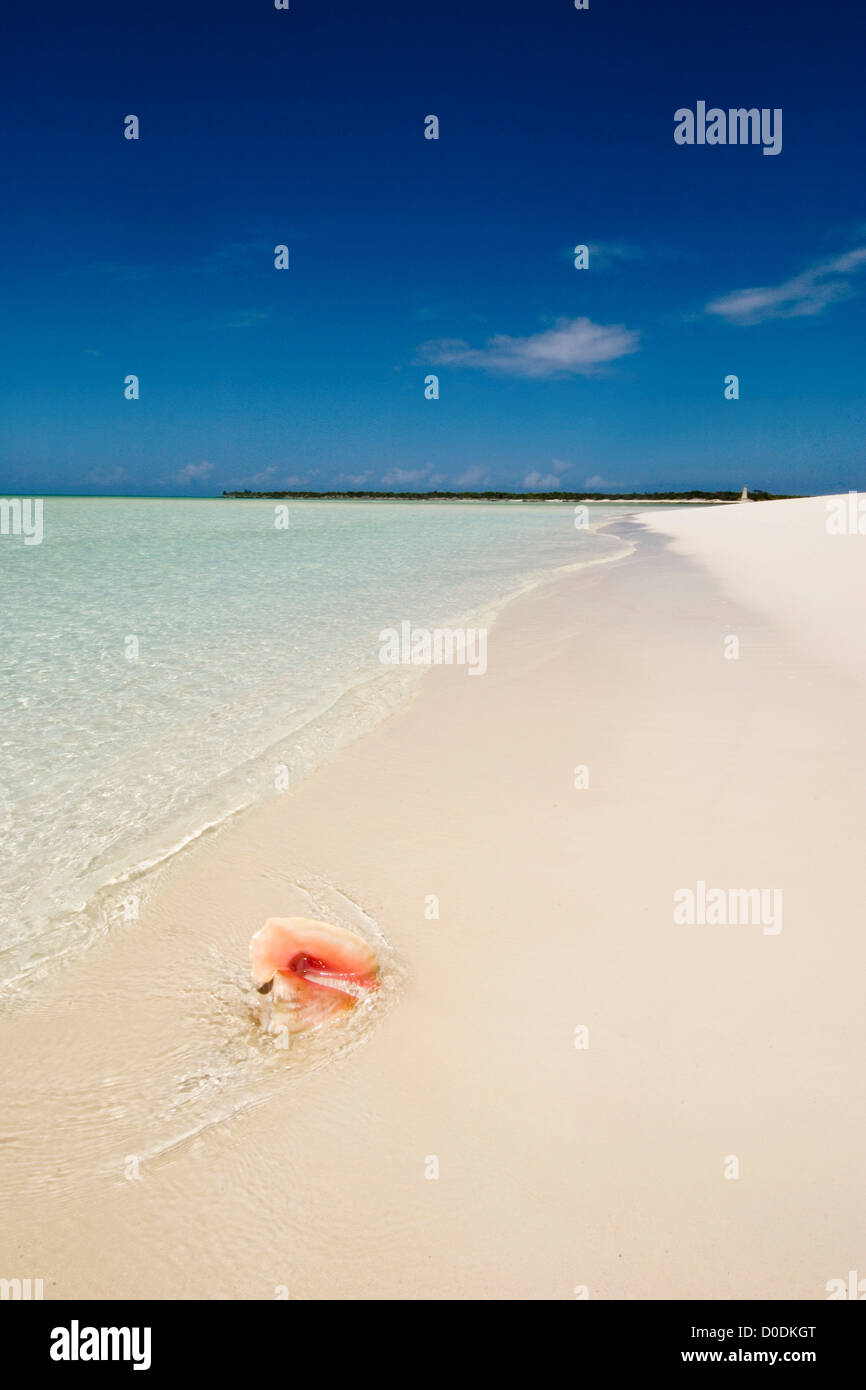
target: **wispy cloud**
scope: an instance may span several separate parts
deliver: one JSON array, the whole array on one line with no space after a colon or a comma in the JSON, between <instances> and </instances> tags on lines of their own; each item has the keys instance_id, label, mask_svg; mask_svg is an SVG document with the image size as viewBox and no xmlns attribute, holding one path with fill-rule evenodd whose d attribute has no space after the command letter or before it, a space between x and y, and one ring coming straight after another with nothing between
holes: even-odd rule
<instances>
[{"instance_id":1,"label":"wispy cloud","mask_svg":"<svg viewBox=\"0 0 866 1390\"><path fill-rule=\"evenodd\" d=\"M352 473L341 472L336 477L334 481L337 486L347 486L351 489L362 489L372 476L370 472Z\"/></svg>"},{"instance_id":2,"label":"wispy cloud","mask_svg":"<svg viewBox=\"0 0 866 1390\"><path fill-rule=\"evenodd\" d=\"M117 261L98 261L82 267L83 273L103 276L116 283L135 282L159 276L193 275L212 275L236 278L245 272L256 274L264 268L271 270L273 263L275 240L273 236L264 234L257 237L220 243L203 254L197 253L184 261L161 261L157 263L133 263ZM303 239L303 234L295 232L283 244L290 244Z\"/></svg>"},{"instance_id":3,"label":"wispy cloud","mask_svg":"<svg viewBox=\"0 0 866 1390\"><path fill-rule=\"evenodd\" d=\"M577 374L591 375L601 366L638 350L640 334L621 325L598 325L586 318L560 318L553 328L522 338L501 334L488 339L483 348L473 348L463 340L442 339L424 344L419 350L422 361L533 378L553 377Z\"/></svg>"},{"instance_id":4,"label":"wispy cloud","mask_svg":"<svg viewBox=\"0 0 866 1390\"><path fill-rule=\"evenodd\" d=\"M429 465L416 469L393 468L386 472L378 486L395 490L435 490L448 481L445 474L439 472L435 472ZM423 483L424 489L418 486Z\"/></svg>"},{"instance_id":5,"label":"wispy cloud","mask_svg":"<svg viewBox=\"0 0 866 1390\"><path fill-rule=\"evenodd\" d=\"M585 244L589 252L589 270L611 271L622 268L644 266L648 263L663 262L676 262L682 259L682 253L679 248L659 243L647 243L640 245L623 238L614 238L607 240L588 240L581 242L580 236L575 236L575 243L561 248L559 252L560 259L572 266L576 244Z\"/></svg>"},{"instance_id":6,"label":"wispy cloud","mask_svg":"<svg viewBox=\"0 0 866 1390\"><path fill-rule=\"evenodd\" d=\"M430 475L430 469L426 467L417 469L403 469L398 467L389 470L382 478L381 482L383 487L408 487L429 479Z\"/></svg>"},{"instance_id":7,"label":"wispy cloud","mask_svg":"<svg viewBox=\"0 0 866 1390\"><path fill-rule=\"evenodd\" d=\"M252 475L248 481L255 486L263 486L271 481L274 475L277 471L276 465L272 465Z\"/></svg>"},{"instance_id":8,"label":"wispy cloud","mask_svg":"<svg viewBox=\"0 0 866 1390\"><path fill-rule=\"evenodd\" d=\"M563 476L572 470L573 466L568 460L553 458L551 462L551 470L545 473L538 469L532 470L526 474L523 480L523 485L527 490L548 491L558 489L562 484Z\"/></svg>"},{"instance_id":9,"label":"wispy cloud","mask_svg":"<svg viewBox=\"0 0 866 1390\"><path fill-rule=\"evenodd\" d=\"M204 461L200 463L191 463L184 466L175 477L179 483L188 484L206 477L213 472L213 465Z\"/></svg>"},{"instance_id":10,"label":"wispy cloud","mask_svg":"<svg viewBox=\"0 0 866 1390\"><path fill-rule=\"evenodd\" d=\"M489 480L489 471L483 465L472 465L454 479L454 487L464 489L478 489L481 485Z\"/></svg>"},{"instance_id":11,"label":"wispy cloud","mask_svg":"<svg viewBox=\"0 0 866 1390\"><path fill-rule=\"evenodd\" d=\"M561 481L560 477L552 473L543 474L537 470L533 470L525 476L523 482L525 488L531 491L550 491L558 488Z\"/></svg>"},{"instance_id":12,"label":"wispy cloud","mask_svg":"<svg viewBox=\"0 0 866 1390\"><path fill-rule=\"evenodd\" d=\"M775 287L759 287L735 291L712 301L706 305L705 312L719 316L734 324L751 325L778 318L813 316L820 314L827 306L856 292L852 279L866 266L866 247L860 247L832 259L822 262Z\"/></svg>"},{"instance_id":13,"label":"wispy cloud","mask_svg":"<svg viewBox=\"0 0 866 1390\"><path fill-rule=\"evenodd\" d=\"M271 318L271 312L259 310L236 310L213 322L213 327L224 328L246 328L259 326Z\"/></svg>"},{"instance_id":14,"label":"wispy cloud","mask_svg":"<svg viewBox=\"0 0 866 1390\"><path fill-rule=\"evenodd\" d=\"M112 468L99 469L99 468L91 470L87 477L87 481L102 486L108 486L119 483L125 478L125 470L121 467L117 466Z\"/></svg>"},{"instance_id":15,"label":"wispy cloud","mask_svg":"<svg viewBox=\"0 0 866 1390\"><path fill-rule=\"evenodd\" d=\"M249 239L244 241L225 242L219 245L191 267L195 274L219 274L251 266L256 260L272 254L271 248L266 241Z\"/></svg>"},{"instance_id":16,"label":"wispy cloud","mask_svg":"<svg viewBox=\"0 0 866 1390\"><path fill-rule=\"evenodd\" d=\"M620 486L616 482L606 479L601 474L595 474L588 477L584 480L583 486L589 490L602 491L608 491Z\"/></svg>"},{"instance_id":17,"label":"wispy cloud","mask_svg":"<svg viewBox=\"0 0 866 1390\"><path fill-rule=\"evenodd\" d=\"M647 260L650 253L643 248L624 240L587 242L590 255L590 266L595 269L610 268L619 264L632 264Z\"/></svg>"}]
</instances>

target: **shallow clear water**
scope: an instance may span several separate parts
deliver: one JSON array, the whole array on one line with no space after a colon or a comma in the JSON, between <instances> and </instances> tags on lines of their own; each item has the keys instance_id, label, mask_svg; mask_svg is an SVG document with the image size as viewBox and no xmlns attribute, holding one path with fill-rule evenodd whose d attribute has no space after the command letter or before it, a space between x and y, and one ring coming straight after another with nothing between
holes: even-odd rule
<instances>
[{"instance_id":1,"label":"shallow clear water","mask_svg":"<svg viewBox=\"0 0 866 1390\"><path fill-rule=\"evenodd\" d=\"M166 856L201 829L274 792L278 774L292 784L354 733L369 727L399 700L415 671L379 664L379 631L403 622L430 627L476 613L549 570L609 555L612 541L576 527L571 505L291 502L287 530L275 527L275 503L260 501L47 498L42 545L25 545L20 537L0 537L0 831L0 981L9 980L88 935L88 905L97 891ZM592 508L593 523L618 509Z\"/></svg>"}]
</instances>

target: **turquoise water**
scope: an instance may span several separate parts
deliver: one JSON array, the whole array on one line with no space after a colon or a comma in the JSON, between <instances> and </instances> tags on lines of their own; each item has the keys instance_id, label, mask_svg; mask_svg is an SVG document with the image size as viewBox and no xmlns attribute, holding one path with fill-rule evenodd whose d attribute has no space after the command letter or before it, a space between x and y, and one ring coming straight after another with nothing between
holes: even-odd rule
<instances>
[{"instance_id":1,"label":"turquoise water","mask_svg":"<svg viewBox=\"0 0 866 1390\"><path fill-rule=\"evenodd\" d=\"M0 980L10 980L94 931L93 896L162 860L202 829L275 792L278 776L291 785L354 734L370 727L401 699L413 672L379 664L379 631L408 620L417 627L464 619L557 567L608 556L612 540L575 527L571 505L291 502L287 530L275 527L275 503L255 501L47 498L44 504L44 541L34 546L13 535L0 537L0 831ZM101 904L99 926L109 926L113 910ZM592 508L593 524L618 509ZM488 663L496 661L492 635Z\"/></svg>"}]
</instances>

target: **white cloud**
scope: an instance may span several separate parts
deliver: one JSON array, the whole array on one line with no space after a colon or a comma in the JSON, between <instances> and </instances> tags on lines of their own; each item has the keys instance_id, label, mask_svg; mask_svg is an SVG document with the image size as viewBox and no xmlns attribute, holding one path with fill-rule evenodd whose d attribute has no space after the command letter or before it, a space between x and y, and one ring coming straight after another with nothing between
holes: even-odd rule
<instances>
[{"instance_id":1,"label":"white cloud","mask_svg":"<svg viewBox=\"0 0 866 1390\"><path fill-rule=\"evenodd\" d=\"M479 488L481 484L487 481L489 476L487 469L479 465L475 465L468 468L454 480L454 487L469 490Z\"/></svg>"},{"instance_id":2,"label":"white cloud","mask_svg":"<svg viewBox=\"0 0 866 1390\"><path fill-rule=\"evenodd\" d=\"M849 276L857 273L866 266L866 248L858 248L805 271L776 287L759 287L735 291L706 304L705 313L719 315L732 323L750 325L773 319L818 315L830 304L855 292Z\"/></svg>"},{"instance_id":3,"label":"white cloud","mask_svg":"<svg viewBox=\"0 0 866 1390\"><path fill-rule=\"evenodd\" d=\"M537 470L531 472L524 477L524 487L529 490L546 491L556 490L560 485L560 478L552 473L544 474Z\"/></svg>"},{"instance_id":4,"label":"white cloud","mask_svg":"<svg viewBox=\"0 0 866 1390\"><path fill-rule=\"evenodd\" d=\"M363 489L364 484L369 481L371 474L367 472L356 474L351 474L342 472L335 478L335 483L339 486L348 485L350 489Z\"/></svg>"},{"instance_id":5,"label":"white cloud","mask_svg":"<svg viewBox=\"0 0 866 1390\"><path fill-rule=\"evenodd\" d=\"M182 468L176 476L178 482L187 484L205 477L213 472L213 465L207 462L202 462L197 464L191 463Z\"/></svg>"},{"instance_id":6,"label":"white cloud","mask_svg":"<svg viewBox=\"0 0 866 1390\"><path fill-rule=\"evenodd\" d=\"M267 482L277 472L276 465L273 465L251 476L247 481L252 484L262 484Z\"/></svg>"},{"instance_id":7,"label":"white cloud","mask_svg":"<svg viewBox=\"0 0 866 1390\"><path fill-rule=\"evenodd\" d=\"M681 259L681 251L675 247L657 243L648 243L640 245L622 238L615 238L608 240L589 240L576 233L574 243L562 249L562 258L572 265L576 245L585 244L589 252L589 270L611 271L626 267L642 267L652 262L675 262Z\"/></svg>"},{"instance_id":8,"label":"white cloud","mask_svg":"<svg viewBox=\"0 0 866 1390\"><path fill-rule=\"evenodd\" d=\"M420 351L423 360L444 365L462 366L533 378L553 377L572 374L590 375L601 365L638 350L640 333L618 325L596 325L586 318L567 319L561 317L553 328L522 338L501 334L488 339L483 348L473 348L463 340L437 340L423 345Z\"/></svg>"},{"instance_id":9,"label":"white cloud","mask_svg":"<svg viewBox=\"0 0 866 1390\"><path fill-rule=\"evenodd\" d=\"M614 489L620 485L597 474L594 474L584 480L583 486L590 490L601 490L606 491Z\"/></svg>"},{"instance_id":10,"label":"white cloud","mask_svg":"<svg viewBox=\"0 0 866 1390\"><path fill-rule=\"evenodd\" d=\"M551 461L551 472L543 473L539 470L532 470L523 478L523 485L527 490L550 491L560 488L562 484L562 475L569 472L573 466L569 461L555 458Z\"/></svg>"},{"instance_id":11,"label":"white cloud","mask_svg":"<svg viewBox=\"0 0 866 1390\"><path fill-rule=\"evenodd\" d=\"M387 488L409 487L414 484L421 482L428 478L431 469L425 468L410 470L398 468L390 469L382 478L381 486Z\"/></svg>"}]
</instances>

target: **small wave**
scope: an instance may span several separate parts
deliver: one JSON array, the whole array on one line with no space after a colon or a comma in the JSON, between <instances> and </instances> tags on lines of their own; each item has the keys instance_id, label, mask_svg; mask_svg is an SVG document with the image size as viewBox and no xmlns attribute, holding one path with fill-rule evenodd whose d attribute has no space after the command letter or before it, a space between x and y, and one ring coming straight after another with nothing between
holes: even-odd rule
<instances>
[{"instance_id":1,"label":"small wave","mask_svg":"<svg viewBox=\"0 0 866 1390\"><path fill-rule=\"evenodd\" d=\"M273 794L275 764L284 770L286 788L296 786L331 756L400 707L426 672L424 667L377 668L355 671L287 726L277 698L269 735L265 709L269 696L256 694L258 745L253 749L227 742L222 750L229 765L192 788L186 785L200 739L199 721L171 730L176 768L163 793L167 810L158 805L151 763L156 754L149 743L136 750L127 762L112 767L108 784L93 763L79 792L74 771L54 785L50 803L11 807L8 795L0 789L0 823L6 823L5 841L18 875L21 902L9 893L4 945L0 951L0 1006L8 1007L61 960L71 959L114 930L135 928L124 901L132 891L139 897L149 892L152 879L177 858ZM528 568L498 596L457 608L439 622L452 627L494 626L499 616L518 597L564 574L624 557L633 547L620 539L619 547L604 556L580 554L566 563ZM109 795L119 802L126 787L142 790L108 837L91 845L84 826ZM603 517L587 529L601 541L613 543L602 531L614 518ZM35 841L31 830L16 831L16 814L41 827ZM70 726L65 743L74 750L84 737ZM412 608L406 594L395 599L400 609ZM218 738L227 719L221 715Z\"/></svg>"}]
</instances>

